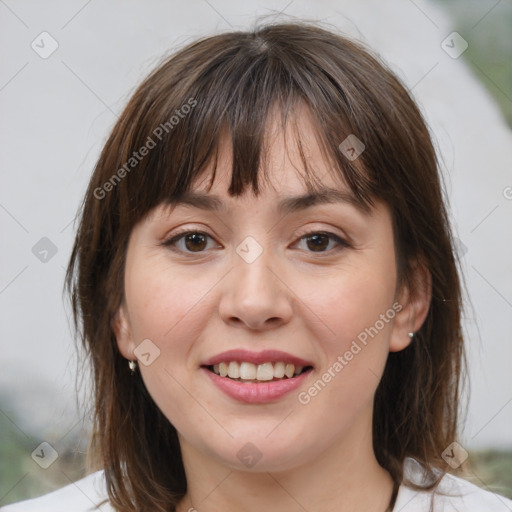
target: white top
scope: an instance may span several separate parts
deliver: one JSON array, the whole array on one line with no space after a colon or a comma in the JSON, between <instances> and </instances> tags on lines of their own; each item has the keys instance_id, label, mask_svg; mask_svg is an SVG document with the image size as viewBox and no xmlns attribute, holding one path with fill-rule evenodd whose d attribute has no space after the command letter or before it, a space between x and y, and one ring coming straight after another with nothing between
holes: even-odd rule
<instances>
[{"instance_id":1,"label":"white top","mask_svg":"<svg viewBox=\"0 0 512 512\"><path fill-rule=\"evenodd\" d=\"M107 497L103 469L87 476L80 480L43 496L13 504L0 508L0 512L93 512L99 510L103 512L115 512L108 502L100 506L100 502ZM502 496L482 489L464 479L447 474L443 478L434 497L434 512L512 512L512 501ZM401 484L393 512L429 512L432 492L419 492ZM411 459L406 459L404 470L405 475L414 482L421 483L421 468L417 462Z\"/></svg>"}]
</instances>

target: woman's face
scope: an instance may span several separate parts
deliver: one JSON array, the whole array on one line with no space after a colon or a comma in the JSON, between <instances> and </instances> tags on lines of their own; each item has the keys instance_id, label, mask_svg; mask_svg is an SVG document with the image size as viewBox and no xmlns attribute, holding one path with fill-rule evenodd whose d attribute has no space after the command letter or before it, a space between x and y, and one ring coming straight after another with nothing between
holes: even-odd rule
<instances>
[{"instance_id":1,"label":"woman's face","mask_svg":"<svg viewBox=\"0 0 512 512\"><path fill-rule=\"evenodd\" d=\"M283 135L274 137L268 166L272 186L265 185L257 199L252 193L234 199L227 195L231 166L228 144L223 145L213 188L207 193L208 178L196 181L192 192L218 198L219 210L181 203L174 208L159 206L134 228L128 244L125 272L125 299L115 326L119 349L127 359L137 359L143 381L156 404L178 431L183 451L188 449L233 468L265 471L292 468L315 460L327 451L345 453L370 442L373 398L390 350L402 350L410 341L406 333L420 327L427 309L418 318L396 289L397 278L391 216L387 206L379 202L369 215L350 202L351 191L334 180L316 144L312 128L305 116L300 126L309 144L307 158L325 187L339 191L339 197L329 196L331 202L291 202L289 198L308 194L296 170L302 164L291 138L287 136L288 156ZM189 231L197 234L176 238L177 232ZM303 365L305 372L292 377Z\"/></svg>"}]
</instances>

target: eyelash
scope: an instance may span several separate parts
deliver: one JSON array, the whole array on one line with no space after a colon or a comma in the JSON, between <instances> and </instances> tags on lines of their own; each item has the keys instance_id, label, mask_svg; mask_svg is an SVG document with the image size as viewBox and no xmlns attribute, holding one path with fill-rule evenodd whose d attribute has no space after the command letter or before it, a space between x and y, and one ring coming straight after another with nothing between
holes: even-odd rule
<instances>
[{"instance_id":1,"label":"eyelash","mask_svg":"<svg viewBox=\"0 0 512 512\"><path fill-rule=\"evenodd\" d=\"M322 231L311 231L302 235L298 240L306 239L315 235L322 235L327 237L336 242L338 246L328 251L321 251L317 252L313 251L306 251L313 254L324 255L331 255L328 253L350 247L348 242L332 232ZM202 231L192 230L183 230L176 233L170 238L164 241L162 245L169 248L174 251L183 252L188 255L195 255L204 253L206 251L200 251L196 252L190 251L182 251L175 247L176 242L182 239L187 235L194 234L199 234L207 237L213 239L208 233Z\"/></svg>"}]
</instances>

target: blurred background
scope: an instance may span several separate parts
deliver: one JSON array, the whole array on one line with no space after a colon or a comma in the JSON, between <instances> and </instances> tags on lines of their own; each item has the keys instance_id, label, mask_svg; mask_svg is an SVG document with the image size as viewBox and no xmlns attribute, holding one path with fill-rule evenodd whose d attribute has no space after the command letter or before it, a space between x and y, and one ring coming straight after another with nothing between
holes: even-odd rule
<instances>
[{"instance_id":1,"label":"blurred background","mask_svg":"<svg viewBox=\"0 0 512 512\"><path fill-rule=\"evenodd\" d=\"M321 20L372 46L405 83L420 105L430 127L440 156L461 265L468 290L465 319L470 375L468 406L460 442L470 456L463 466L466 476L478 485L512 497L512 205L512 2L508 0L406 0L264 1L200 0L188 3L154 0L112 0L108 4L93 0L0 0L0 230L2 243L0 274L0 506L48 492L83 476L89 422L86 379L73 341L68 304L62 296L63 279L76 227L73 222L103 142L137 84L164 56L198 37L252 26L257 16L281 13L281 19Z\"/></svg>"}]
</instances>

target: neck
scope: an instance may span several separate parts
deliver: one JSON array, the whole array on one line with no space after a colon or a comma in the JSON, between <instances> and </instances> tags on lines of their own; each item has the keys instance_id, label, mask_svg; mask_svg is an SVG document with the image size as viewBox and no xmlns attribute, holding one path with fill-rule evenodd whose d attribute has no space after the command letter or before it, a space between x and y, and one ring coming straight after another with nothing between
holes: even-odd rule
<instances>
[{"instance_id":1,"label":"neck","mask_svg":"<svg viewBox=\"0 0 512 512\"><path fill-rule=\"evenodd\" d=\"M287 470L270 472L241 471L225 466L197 451L184 440L180 439L187 478L187 493L176 508L177 512L195 511L199 512L273 510L289 512L301 509L310 512L347 512L355 510L363 510L371 512L386 512L391 498L393 486L392 476L378 464L373 451L370 421L370 429L359 431L356 443L350 435L334 444L329 450L313 459Z\"/></svg>"}]
</instances>

